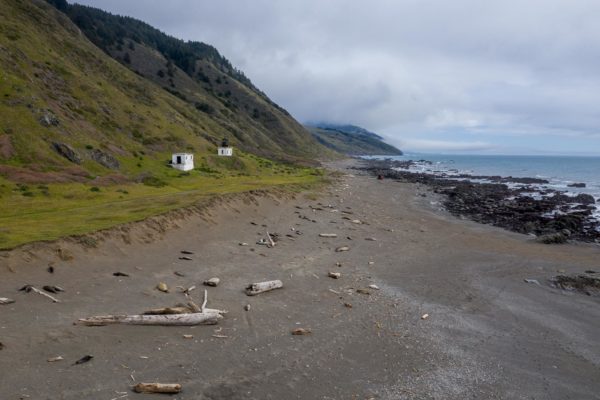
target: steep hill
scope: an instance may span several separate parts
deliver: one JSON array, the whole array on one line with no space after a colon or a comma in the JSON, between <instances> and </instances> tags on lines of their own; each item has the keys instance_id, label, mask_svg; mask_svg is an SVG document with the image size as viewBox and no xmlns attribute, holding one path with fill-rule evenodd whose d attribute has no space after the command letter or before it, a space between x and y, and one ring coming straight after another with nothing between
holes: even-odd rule
<instances>
[{"instance_id":1,"label":"steep hill","mask_svg":"<svg viewBox=\"0 0 600 400\"><path fill-rule=\"evenodd\" d=\"M95 8L53 0L72 20L93 43L137 74L153 82L193 106L207 118L223 127L235 145L259 155L277 159L314 158L322 155L326 150L317 144L308 132L283 109L273 102L213 47L204 43L180 40L167 35L145 23L133 18L114 15Z\"/></svg>"},{"instance_id":2,"label":"steep hill","mask_svg":"<svg viewBox=\"0 0 600 400\"><path fill-rule=\"evenodd\" d=\"M260 97L259 93L240 82L242 75L234 70L224 73L206 59L206 72L215 70L212 80L227 78L232 93L245 93L259 111L255 121L245 113L230 107L207 91L198 89L198 101L191 101L178 91L179 80L192 79L174 66L172 72L175 88L170 92L112 58L90 41L66 15L43 0L0 0L0 249L33 240L47 240L74 233L80 234L153 215L196 202L210 194L234 192L284 184L303 184L318 181L318 171L287 164L283 165L239 149L253 149L273 159L296 161L309 160L323 148L292 118ZM173 151L194 152L196 169L185 173L169 167L168 161ZM216 144L224 137L228 137L235 147L234 157L216 157ZM147 46L132 43L140 53L154 51Z\"/></svg>"},{"instance_id":3,"label":"steep hill","mask_svg":"<svg viewBox=\"0 0 600 400\"><path fill-rule=\"evenodd\" d=\"M402 151L384 142L382 137L361 127L350 125L342 125L322 123L309 125L305 126L321 144L339 153L351 155L403 155Z\"/></svg>"}]
</instances>

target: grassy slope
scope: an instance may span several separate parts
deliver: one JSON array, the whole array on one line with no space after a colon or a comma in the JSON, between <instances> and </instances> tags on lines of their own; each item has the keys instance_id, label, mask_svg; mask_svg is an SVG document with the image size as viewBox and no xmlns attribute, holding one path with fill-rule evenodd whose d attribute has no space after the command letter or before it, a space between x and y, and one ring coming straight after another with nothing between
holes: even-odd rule
<instances>
[{"instance_id":1,"label":"grassy slope","mask_svg":"<svg viewBox=\"0 0 600 400\"><path fill-rule=\"evenodd\" d=\"M0 177L0 248L8 248L31 241L55 239L62 236L84 233L143 218L190 204L211 194L235 192L278 185L314 183L322 178L312 169L282 165L236 150L236 156L227 160L214 156L215 147L211 142L226 135L226 129L185 102L127 69L90 43L66 17L42 1L1 0L0 5L0 162L4 177ZM173 150L188 150L195 152L197 169L184 175L165 164ZM109 170L90 158L90 148L99 149L116 157L121 165L118 171ZM51 147L53 140L71 145L84 160L80 166L58 155ZM56 126L44 127L38 120L49 109L61 122ZM137 183L150 174L165 185L158 188ZM82 182L48 183L56 177L74 177ZM108 184L107 176L123 184Z\"/></svg>"},{"instance_id":2,"label":"grassy slope","mask_svg":"<svg viewBox=\"0 0 600 400\"><path fill-rule=\"evenodd\" d=\"M331 128L325 129L307 126L306 128L324 145L337 152L350 155L400 155L403 153L396 148L380 140L377 136L372 134L368 135L357 133L344 131L341 129L335 129Z\"/></svg>"},{"instance_id":3,"label":"grassy slope","mask_svg":"<svg viewBox=\"0 0 600 400\"><path fill-rule=\"evenodd\" d=\"M329 150L320 144L296 121L283 109L274 103L242 74L234 69L215 49L202 43L185 42L171 37L140 21L127 17L122 17L89 7L74 5L69 7L67 13L92 41L125 66L203 111L205 117L224 127L233 144L246 150L266 157L291 161L304 161L332 154ZM173 63L168 61L167 43L190 56L193 61L186 58L186 71L177 66L178 60Z\"/></svg>"}]
</instances>

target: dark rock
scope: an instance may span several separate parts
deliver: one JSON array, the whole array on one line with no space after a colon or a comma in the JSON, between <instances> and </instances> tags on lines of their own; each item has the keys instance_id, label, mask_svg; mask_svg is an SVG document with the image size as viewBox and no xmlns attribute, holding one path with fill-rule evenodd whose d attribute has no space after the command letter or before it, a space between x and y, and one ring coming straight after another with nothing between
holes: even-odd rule
<instances>
[{"instance_id":1,"label":"dark rock","mask_svg":"<svg viewBox=\"0 0 600 400\"><path fill-rule=\"evenodd\" d=\"M113 156L98 149L94 149L90 151L90 156L93 160L97 162L103 166L110 169L118 169L120 166L119 161Z\"/></svg>"},{"instance_id":2,"label":"dark rock","mask_svg":"<svg viewBox=\"0 0 600 400\"><path fill-rule=\"evenodd\" d=\"M578 203L587 205L596 203L594 198L593 196L589 194L581 193L576 196L572 197L571 198L571 202L574 203Z\"/></svg>"},{"instance_id":3,"label":"dark rock","mask_svg":"<svg viewBox=\"0 0 600 400\"><path fill-rule=\"evenodd\" d=\"M491 224L513 231L525 234L536 234L542 242L553 243L562 243L569 239L591 242L600 242L600 222L592 217L595 206L595 199L586 193L568 197L565 193L551 189L526 186L510 189L506 183L516 182L526 185L544 183L539 178L488 177L480 176L476 177L465 175L458 181L455 177L409 172L392 162L364 160L362 166L357 168L368 172L376 176L381 175L385 178L400 182L417 183L429 186L432 192L446 196L443 205L448 211L456 216L473 220L480 223ZM537 191L542 198L534 198L527 194ZM469 179L485 180L492 183L473 182ZM404 165L408 169L413 161L403 161Z\"/></svg>"},{"instance_id":4,"label":"dark rock","mask_svg":"<svg viewBox=\"0 0 600 400\"><path fill-rule=\"evenodd\" d=\"M566 185L569 187L578 188L585 188L586 186L586 184L584 183L574 183Z\"/></svg>"},{"instance_id":5,"label":"dark rock","mask_svg":"<svg viewBox=\"0 0 600 400\"><path fill-rule=\"evenodd\" d=\"M552 233L550 234L542 235L537 238L537 242L538 241L545 244L559 244L564 243L567 241L568 237L561 233Z\"/></svg>"},{"instance_id":6,"label":"dark rock","mask_svg":"<svg viewBox=\"0 0 600 400\"><path fill-rule=\"evenodd\" d=\"M553 287L565 290L574 291L578 291L591 296L600 294L600 278L583 275L575 275L571 276L567 275L558 275L550 279L550 283Z\"/></svg>"},{"instance_id":7,"label":"dark rock","mask_svg":"<svg viewBox=\"0 0 600 400\"><path fill-rule=\"evenodd\" d=\"M54 142L52 144L54 149L56 152L70 161L77 164L80 164L82 160L78 153L70 146L64 143Z\"/></svg>"}]
</instances>

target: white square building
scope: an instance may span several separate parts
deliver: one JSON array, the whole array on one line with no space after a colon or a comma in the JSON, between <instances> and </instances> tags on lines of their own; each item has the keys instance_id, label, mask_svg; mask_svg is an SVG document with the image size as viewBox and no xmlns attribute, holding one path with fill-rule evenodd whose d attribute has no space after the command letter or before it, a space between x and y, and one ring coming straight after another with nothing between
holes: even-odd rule
<instances>
[{"instance_id":1,"label":"white square building","mask_svg":"<svg viewBox=\"0 0 600 400\"><path fill-rule=\"evenodd\" d=\"M232 156L233 154L233 148L229 146L228 141L225 137L222 141L221 146L218 147L218 153L217 151L218 156Z\"/></svg>"},{"instance_id":2,"label":"white square building","mask_svg":"<svg viewBox=\"0 0 600 400\"><path fill-rule=\"evenodd\" d=\"M194 167L193 154L187 153L174 153L172 156L172 162L171 164L173 168L178 169L184 171L188 171L193 169Z\"/></svg>"},{"instance_id":3,"label":"white square building","mask_svg":"<svg viewBox=\"0 0 600 400\"><path fill-rule=\"evenodd\" d=\"M232 156L233 154L233 148L231 147L219 147L218 150L218 155L221 156Z\"/></svg>"}]
</instances>

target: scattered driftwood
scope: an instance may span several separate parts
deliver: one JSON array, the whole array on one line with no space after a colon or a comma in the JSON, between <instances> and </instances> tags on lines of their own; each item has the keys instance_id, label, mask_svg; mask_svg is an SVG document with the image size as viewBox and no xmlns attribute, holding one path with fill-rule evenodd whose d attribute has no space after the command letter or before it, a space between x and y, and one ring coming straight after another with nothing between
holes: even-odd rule
<instances>
[{"instance_id":1,"label":"scattered driftwood","mask_svg":"<svg viewBox=\"0 0 600 400\"><path fill-rule=\"evenodd\" d=\"M328 277L330 277L334 279L339 279L341 277L341 273L337 272L329 272L328 275Z\"/></svg>"},{"instance_id":2,"label":"scattered driftwood","mask_svg":"<svg viewBox=\"0 0 600 400\"><path fill-rule=\"evenodd\" d=\"M348 251L350 250L349 246L342 246L335 249L336 252L341 252Z\"/></svg>"},{"instance_id":3,"label":"scattered driftwood","mask_svg":"<svg viewBox=\"0 0 600 400\"><path fill-rule=\"evenodd\" d=\"M55 356L57 357L52 357L48 359L47 358L47 362L56 362L64 360L65 359L61 356Z\"/></svg>"},{"instance_id":4,"label":"scattered driftwood","mask_svg":"<svg viewBox=\"0 0 600 400\"><path fill-rule=\"evenodd\" d=\"M421 317L422 320L426 320L425 319L429 318L429 314L425 313L427 314L423 314Z\"/></svg>"},{"instance_id":5,"label":"scattered driftwood","mask_svg":"<svg viewBox=\"0 0 600 400\"><path fill-rule=\"evenodd\" d=\"M54 297L38 289L31 285L26 285L20 289L18 290L20 291L24 291L28 293L31 292L37 293L50 299L55 303L59 303L60 301Z\"/></svg>"},{"instance_id":6,"label":"scattered driftwood","mask_svg":"<svg viewBox=\"0 0 600 400\"><path fill-rule=\"evenodd\" d=\"M169 291L168 287L165 282L161 282L157 284L156 289L162 292L168 293Z\"/></svg>"},{"instance_id":7,"label":"scattered driftwood","mask_svg":"<svg viewBox=\"0 0 600 400\"><path fill-rule=\"evenodd\" d=\"M128 277L131 275L121 272L115 272L114 271L113 276L120 277Z\"/></svg>"},{"instance_id":8,"label":"scattered driftwood","mask_svg":"<svg viewBox=\"0 0 600 400\"><path fill-rule=\"evenodd\" d=\"M174 314L154 315L118 315L96 316L88 318L79 319L78 323L88 326L103 326L113 324L144 325L182 326L207 325L212 325L217 324L222 317L219 313L213 312L209 312L206 309L204 313Z\"/></svg>"},{"instance_id":9,"label":"scattered driftwood","mask_svg":"<svg viewBox=\"0 0 600 400\"><path fill-rule=\"evenodd\" d=\"M291 331L292 336L293 335L309 335L312 333L310 329L300 328L296 328Z\"/></svg>"},{"instance_id":10,"label":"scattered driftwood","mask_svg":"<svg viewBox=\"0 0 600 400\"><path fill-rule=\"evenodd\" d=\"M337 234L331 233L321 233L320 232L319 237L328 238L337 238Z\"/></svg>"},{"instance_id":11,"label":"scattered driftwood","mask_svg":"<svg viewBox=\"0 0 600 400\"><path fill-rule=\"evenodd\" d=\"M151 310L141 315L118 315L96 316L88 318L79 319L77 323L88 326L102 326L112 324L147 325L182 326L205 325L212 325L217 324L219 319L227 312L222 310L206 308L207 298L207 292L205 289L204 296L204 301L202 307L199 307L194 303L190 301L187 305L180 305L170 308L164 308Z\"/></svg>"},{"instance_id":12,"label":"scattered driftwood","mask_svg":"<svg viewBox=\"0 0 600 400\"><path fill-rule=\"evenodd\" d=\"M183 256L178 258L181 260L192 261L192 258L187 256Z\"/></svg>"},{"instance_id":13,"label":"scattered driftwood","mask_svg":"<svg viewBox=\"0 0 600 400\"><path fill-rule=\"evenodd\" d=\"M269 281L254 283L249 284L246 288L245 291L248 296L251 296L283 287L283 284L281 280L272 280L274 281Z\"/></svg>"},{"instance_id":14,"label":"scattered driftwood","mask_svg":"<svg viewBox=\"0 0 600 400\"><path fill-rule=\"evenodd\" d=\"M15 302L15 300L7 298L0 297L0 305L10 304Z\"/></svg>"},{"instance_id":15,"label":"scattered driftwood","mask_svg":"<svg viewBox=\"0 0 600 400\"><path fill-rule=\"evenodd\" d=\"M368 285L369 288L376 290L380 290L380 289L377 285L373 284Z\"/></svg>"},{"instance_id":16,"label":"scattered driftwood","mask_svg":"<svg viewBox=\"0 0 600 400\"><path fill-rule=\"evenodd\" d=\"M203 283L205 286L209 286L214 287L218 286L220 282L220 280L218 277L214 277L204 281Z\"/></svg>"},{"instance_id":17,"label":"scattered driftwood","mask_svg":"<svg viewBox=\"0 0 600 400\"><path fill-rule=\"evenodd\" d=\"M134 386L133 390L138 393L155 393L172 394L176 394L180 392L182 388L180 384L176 384L152 383L139 383Z\"/></svg>"},{"instance_id":18,"label":"scattered driftwood","mask_svg":"<svg viewBox=\"0 0 600 400\"><path fill-rule=\"evenodd\" d=\"M356 289L356 292L361 294L370 295L371 293L368 289L358 288L360 289Z\"/></svg>"},{"instance_id":19,"label":"scattered driftwood","mask_svg":"<svg viewBox=\"0 0 600 400\"><path fill-rule=\"evenodd\" d=\"M275 243L271 235L268 231L266 231L267 237L269 243L269 247L275 247Z\"/></svg>"},{"instance_id":20,"label":"scattered driftwood","mask_svg":"<svg viewBox=\"0 0 600 400\"><path fill-rule=\"evenodd\" d=\"M178 271L174 271L174 274L177 276L181 277L185 277L186 275L183 273Z\"/></svg>"},{"instance_id":21,"label":"scattered driftwood","mask_svg":"<svg viewBox=\"0 0 600 400\"><path fill-rule=\"evenodd\" d=\"M367 241L377 241L377 239L373 237L368 237L364 239Z\"/></svg>"},{"instance_id":22,"label":"scattered driftwood","mask_svg":"<svg viewBox=\"0 0 600 400\"><path fill-rule=\"evenodd\" d=\"M195 254L192 251L182 250L181 253L186 255L190 255Z\"/></svg>"}]
</instances>

